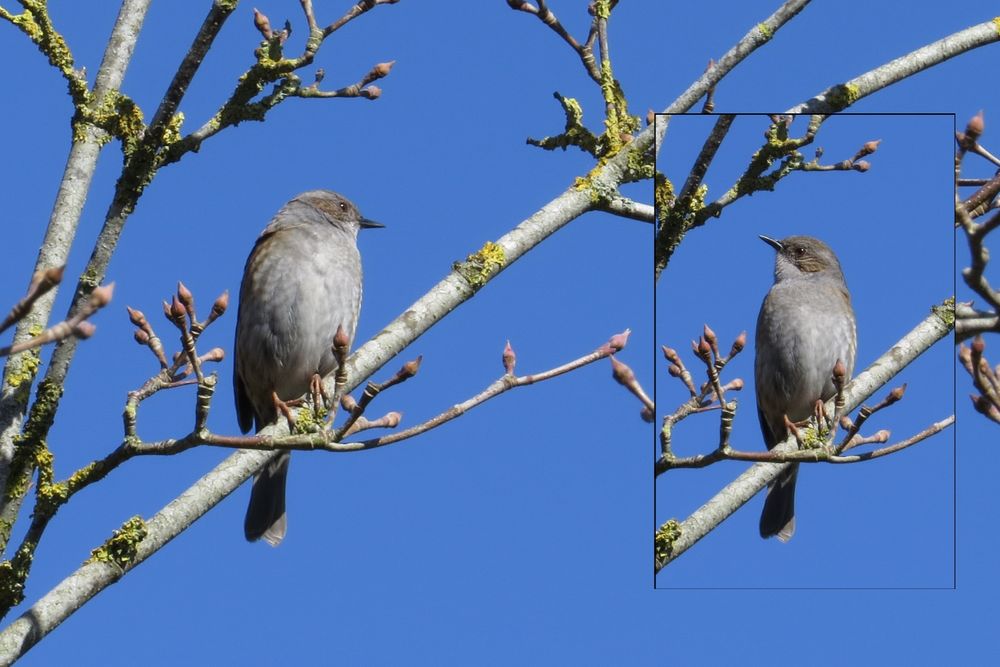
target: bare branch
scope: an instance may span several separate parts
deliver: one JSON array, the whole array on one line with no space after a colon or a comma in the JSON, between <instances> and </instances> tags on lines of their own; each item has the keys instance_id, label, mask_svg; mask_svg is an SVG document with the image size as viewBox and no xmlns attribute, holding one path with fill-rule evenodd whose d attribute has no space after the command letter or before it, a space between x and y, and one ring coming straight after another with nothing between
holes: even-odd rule
<instances>
[{"instance_id":1,"label":"bare branch","mask_svg":"<svg viewBox=\"0 0 1000 667\"><path fill-rule=\"evenodd\" d=\"M670 545L669 554L657 559L654 567L657 572L682 554L776 478L790 464L757 463L728 485L677 526L680 534ZM951 310L950 298L902 338L895 345L855 378L844 390L844 399L847 410L852 410L935 343L945 338L953 328L953 319L939 309ZM775 446L773 451L784 452L795 451L798 447L793 436ZM834 398L825 405L828 413L833 412Z\"/></svg>"},{"instance_id":2,"label":"bare branch","mask_svg":"<svg viewBox=\"0 0 1000 667\"><path fill-rule=\"evenodd\" d=\"M812 98L789 109L787 113L797 114L808 113L832 113L840 111L854 104L861 99L911 76L968 51L1000 40L1000 33L995 22L991 19L943 38L843 83L832 86Z\"/></svg>"},{"instance_id":3,"label":"bare branch","mask_svg":"<svg viewBox=\"0 0 1000 667\"><path fill-rule=\"evenodd\" d=\"M35 272L51 267L65 265L77 231L78 225L101 148L108 141L106 132L87 123L80 123L74 128L75 134L46 231L35 265ZM120 87L151 0L125 0L120 9L97 74L90 104L95 109L109 92ZM14 449L14 437L20 433L29 397L29 389L36 376L37 368L27 368L20 357L9 357L5 366L0 399L0 488L8 488ZM53 289L36 300L31 312L18 323L14 339L15 343L26 340L48 323L57 291ZM0 525L12 526L21 505L21 497L9 498L0 501ZM9 530L0 531L0 551L5 550L9 537ZM16 382L12 381L13 377L27 378Z\"/></svg>"},{"instance_id":4,"label":"bare branch","mask_svg":"<svg viewBox=\"0 0 1000 667\"><path fill-rule=\"evenodd\" d=\"M626 197L617 195L610 198L602 200L597 206L597 210L601 210L621 217L628 218L642 222L653 223L655 219L654 208L652 205L636 202Z\"/></svg>"}]
</instances>

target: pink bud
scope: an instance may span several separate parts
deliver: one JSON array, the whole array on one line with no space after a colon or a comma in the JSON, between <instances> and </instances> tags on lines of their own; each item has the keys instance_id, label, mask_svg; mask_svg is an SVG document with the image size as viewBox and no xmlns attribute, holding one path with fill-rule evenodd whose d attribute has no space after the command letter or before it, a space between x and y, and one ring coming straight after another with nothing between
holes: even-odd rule
<instances>
[{"instance_id":1,"label":"pink bud","mask_svg":"<svg viewBox=\"0 0 1000 667\"><path fill-rule=\"evenodd\" d=\"M146 323L146 319L144 314L142 311L126 306L130 321L132 322L132 324L138 327L143 327Z\"/></svg>"},{"instance_id":2,"label":"pink bud","mask_svg":"<svg viewBox=\"0 0 1000 667\"><path fill-rule=\"evenodd\" d=\"M981 110L967 123L966 132L967 137L973 141L976 141L982 134L984 130L984 118L983 111Z\"/></svg>"},{"instance_id":3,"label":"pink bud","mask_svg":"<svg viewBox=\"0 0 1000 667\"><path fill-rule=\"evenodd\" d=\"M90 298L90 304L95 308L101 308L105 306L111 301L114 288L114 282L95 288L92 292Z\"/></svg>"},{"instance_id":4,"label":"pink bud","mask_svg":"<svg viewBox=\"0 0 1000 667\"><path fill-rule=\"evenodd\" d=\"M74 336L79 339L86 339L92 336L96 330L96 326L88 321L84 320L79 322L74 326L73 331Z\"/></svg>"},{"instance_id":5,"label":"pink bud","mask_svg":"<svg viewBox=\"0 0 1000 667\"><path fill-rule=\"evenodd\" d=\"M334 347L347 348L350 344L350 340L345 330L342 325L338 325L334 338Z\"/></svg>"},{"instance_id":6,"label":"pink bud","mask_svg":"<svg viewBox=\"0 0 1000 667\"><path fill-rule=\"evenodd\" d=\"M420 355L413 360L404 363L401 371L404 376L408 378L416 375L420 367L422 360L422 355Z\"/></svg>"},{"instance_id":7,"label":"pink bud","mask_svg":"<svg viewBox=\"0 0 1000 667\"><path fill-rule=\"evenodd\" d=\"M216 317L223 315L228 307L229 299L229 293L227 289L213 302L212 311Z\"/></svg>"},{"instance_id":8,"label":"pink bud","mask_svg":"<svg viewBox=\"0 0 1000 667\"><path fill-rule=\"evenodd\" d=\"M619 351L625 347L630 334L630 329L626 329L626 330L611 337L608 342L608 346L615 352Z\"/></svg>"},{"instance_id":9,"label":"pink bud","mask_svg":"<svg viewBox=\"0 0 1000 667\"><path fill-rule=\"evenodd\" d=\"M516 362L516 355L510 344L509 339L506 343L502 356L502 362L506 375L513 375Z\"/></svg>"}]
</instances>

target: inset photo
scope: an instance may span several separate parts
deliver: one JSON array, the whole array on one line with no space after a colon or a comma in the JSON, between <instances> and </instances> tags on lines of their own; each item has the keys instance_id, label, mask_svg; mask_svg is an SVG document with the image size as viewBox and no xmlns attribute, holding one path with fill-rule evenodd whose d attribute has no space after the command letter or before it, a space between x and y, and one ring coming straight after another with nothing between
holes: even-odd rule
<instances>
[{"instance_id":1,"label":"inset photo","mask_svg":"<svg viewBox=\"0 0 1000 667\"><path fill-rule=\"evenodd\" d=\"M953 114L838 114L830 115L657 115L655 278L656 403L654 567L657 588L953 588L955 584L955 483L954 316L955 122Z\"/></svg>"}]
</instances>

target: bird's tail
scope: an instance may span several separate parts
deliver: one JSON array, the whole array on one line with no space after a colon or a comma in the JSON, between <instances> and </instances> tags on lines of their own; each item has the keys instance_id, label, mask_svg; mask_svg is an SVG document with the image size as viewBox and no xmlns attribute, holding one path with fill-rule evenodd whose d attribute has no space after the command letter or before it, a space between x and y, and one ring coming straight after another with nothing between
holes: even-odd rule
<instances>
[{"instance_id":1,"label":"bird's tail","mask_svg":"<svg viewBox=\"0 0 1000 667\"><path fill-rule=\"evenodd\" d=\"M267 464L256 476L252 487L251 496L244 523L245 536L248 541L255 541L262 538L271 546L277 546L285 536L287 526L285 504L286 479L291 455L287 452L281 454Z\"/></svg>"},{"instance_id":2,"label":"bird's tail","mask_svg":"<svg viewBox=\"0 0 1000 667\"><path fill-rule=\"evenodd\" d=\"M799 464L791 464L787 471L783 472L768 490L760 520L759 528L761 537L765 539L776 535L780 542L788 542L793 536L795 529L794 502L795 486Z\"/></svg>"}]
</instances>

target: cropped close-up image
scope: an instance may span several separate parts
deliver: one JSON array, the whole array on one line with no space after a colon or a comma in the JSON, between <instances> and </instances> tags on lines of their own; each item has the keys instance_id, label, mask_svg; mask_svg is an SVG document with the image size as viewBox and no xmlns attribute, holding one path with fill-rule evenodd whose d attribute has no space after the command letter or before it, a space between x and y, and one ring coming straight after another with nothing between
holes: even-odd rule
<instances>
[{"instance_id":1,"label":"cropped close-up image","mask_svg":"<svg viewBox=\"0 0 1000 667\"><path fill-rule=\"evenodd\" d=\"M730 588L952 588L955 582L955 449L952 330L954 321L953 244L949 227L954 196L953 115L815 115L657 115L658 153L656 268L657 413L655 570L657 587Z\"/></svg>"}]
</instances>

